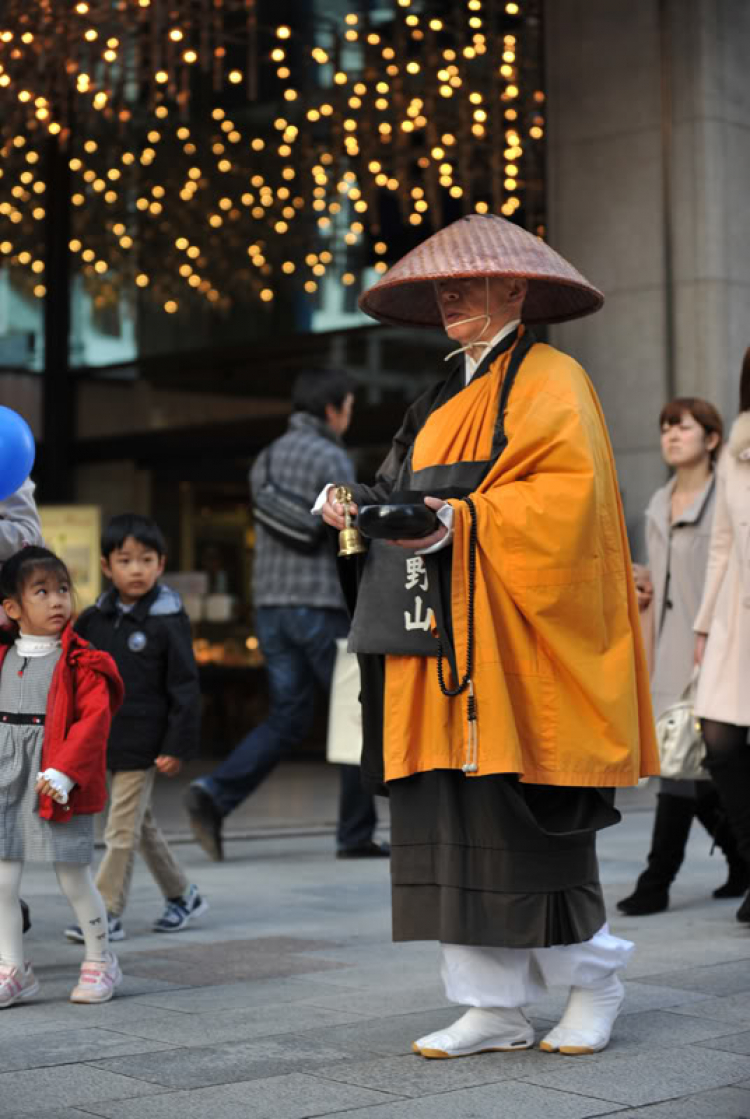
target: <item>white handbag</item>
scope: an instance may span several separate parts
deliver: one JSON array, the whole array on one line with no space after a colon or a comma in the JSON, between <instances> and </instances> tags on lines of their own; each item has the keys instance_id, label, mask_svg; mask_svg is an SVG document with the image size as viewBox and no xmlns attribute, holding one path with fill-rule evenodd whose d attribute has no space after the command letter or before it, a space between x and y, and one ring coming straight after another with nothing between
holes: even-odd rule
<instances>
[{"instance_id":1,"label":"white handbag","mask_svg":"<svg viewBox=\"0 0 750 1119\"><path fill-rule=\"evenodd\" d=\"M362 744L362 726L361 705L359 700L360 684L359 664L356 655L347 651L347 639L337 639L337 654L330 696L326 759L331 763L359 765L361 760Z\"/></svg>"},{"instance_id":2,"label":"white handbag","mask_svg":"<svg viewBox=\"0 0 750 1119\"><path fill-rule=\"evenodd\" d=\"M693 712L698 672L696 668L679 701L666 709L656 721L661 777L684 780L709 780L710 775L703 765L706 752L699 721Z\"/></svg>"}]
</instances>

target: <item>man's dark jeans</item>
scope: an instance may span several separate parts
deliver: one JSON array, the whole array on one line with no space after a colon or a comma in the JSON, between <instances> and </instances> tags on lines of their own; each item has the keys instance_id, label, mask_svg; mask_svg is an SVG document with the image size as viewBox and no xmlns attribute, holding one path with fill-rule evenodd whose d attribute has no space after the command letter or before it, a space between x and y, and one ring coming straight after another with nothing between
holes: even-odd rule
<instances>
[{"instance_id":1,"label":"man's dark jeans","mask_svg":"<svg viewBox=\"0 0 750 1119\"><path fill-rule=\"evenodd\" d=\"M270 707L269 717L252 730L213 773L197 782L211 797L222 815L230 813L270 774L286 751L305 737L311 728L314 712L316 681L328 695L330 691L336 656L336 639L347 636L349 620L345 612L334 609L297 606L259 607L256 612L257 634L268 672ZM342 766L337 843L339 848L356 847L371 841L377 821L373 798L361 788L359 766Z\"/></svg>"}]
</instances>

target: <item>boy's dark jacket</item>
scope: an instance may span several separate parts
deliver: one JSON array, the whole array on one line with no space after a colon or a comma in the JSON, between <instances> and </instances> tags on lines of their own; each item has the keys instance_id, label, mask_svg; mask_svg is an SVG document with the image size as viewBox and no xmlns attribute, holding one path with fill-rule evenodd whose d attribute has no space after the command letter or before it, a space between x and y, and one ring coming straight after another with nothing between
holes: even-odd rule
<instances>
[{"instance_id":1,"label":"boy's dark jacket","mask_svg":"<svg viewBox=\"0 0 750 1119\"><path fill-rule=\"evenodd\" d=\"M55 768L76 781L67 806L60 805L47 795L39 795L39 816L62 823L76 815L96 814L106 805L105 751L112 718L123 699L123 685L112 658L105 653L92 648L68 624L61 633L62 653L54 670L47 699L41 768ZM0 647L0 670L10 646L3 643Z\"/></svg>"},{"instance_id":2,"label":"boy's dark jacket","mask_svg":"<svg viewBox=\"0 0 750 1119\"><path fill-rule=\"evenodd\" d=\"M96 603L81 614L76 623L76 630L96 647L110 653L126 685L124 703L112 723L107 754L107 767L113 771L149 769L160 754L185 760L198 752L200 719L200 696L197 668L193 653L190 624L178 593L157 583L152 590L138 600L130 611L124 613L117 608L117 591L113 588L103 594Z\"/></svg>"}]
</instances>

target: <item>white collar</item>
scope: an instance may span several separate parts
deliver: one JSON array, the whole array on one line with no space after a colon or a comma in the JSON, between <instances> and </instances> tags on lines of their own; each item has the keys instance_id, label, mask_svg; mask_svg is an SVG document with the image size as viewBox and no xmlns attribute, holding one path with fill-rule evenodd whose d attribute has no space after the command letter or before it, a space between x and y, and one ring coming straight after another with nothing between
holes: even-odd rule
<instances>
[{"instance_id":1,"label":"white collar","mask_svg":"<svg viewBox=\"0 0 750 1119\"><path fill-rule=\"evenodd\" d=\"M27 635L20 633L15 642L16 652L23 658L45 656L52 652L61 645L60 637L35 635Z\"/></svg>"},{"instance_id":2,"label":"white collar","mask_svg":"<svg viewBox=\"0 0 750 1119\"><path fill-rule=\"evenodd\" d=\"M516 319L508 323L498 331L490 341L489 346L479 358L475 360L469 356L468 351L465 355L465 370L466 384L468 385L479 365L484 359L501 341L515 330L519 326L521 319Z\"/></svg>"}]
</instances>

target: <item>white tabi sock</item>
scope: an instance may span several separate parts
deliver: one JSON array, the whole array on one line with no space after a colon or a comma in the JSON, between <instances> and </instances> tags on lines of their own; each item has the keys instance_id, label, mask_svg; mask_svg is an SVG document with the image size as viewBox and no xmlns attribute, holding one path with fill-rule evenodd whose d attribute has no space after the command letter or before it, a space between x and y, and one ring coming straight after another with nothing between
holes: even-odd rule
<instances>
[{"instance_id":1,"label":"white tabi sock","mask_svg":"<svg viewBox=\"0 0 750 1119\"><path fill-rule=\"evenodd\" d=\"M589 1054L603 1050L609 1043L611 1032L624 998L624 987L617 974L613 973L601 984L595 987L572 987L564 1013L560 1021L545 1037L540 1044L540 1050L573 1055Z\"/></svg>"},{"instance_id":2,"label":"white tabi sock","mask_svg":"<svg viewBox=\"0 0 750 1119\"><path fill-rule=\"evenodd\" d=\"M452 1058L490 1051L507 1051L530 1048L534 1043L533 1028L521 1008L470 1008L465 1014L449 1027L424 1036L413 1043L413 1050L426 1058Z\"/></svg>"}]
</instances>

